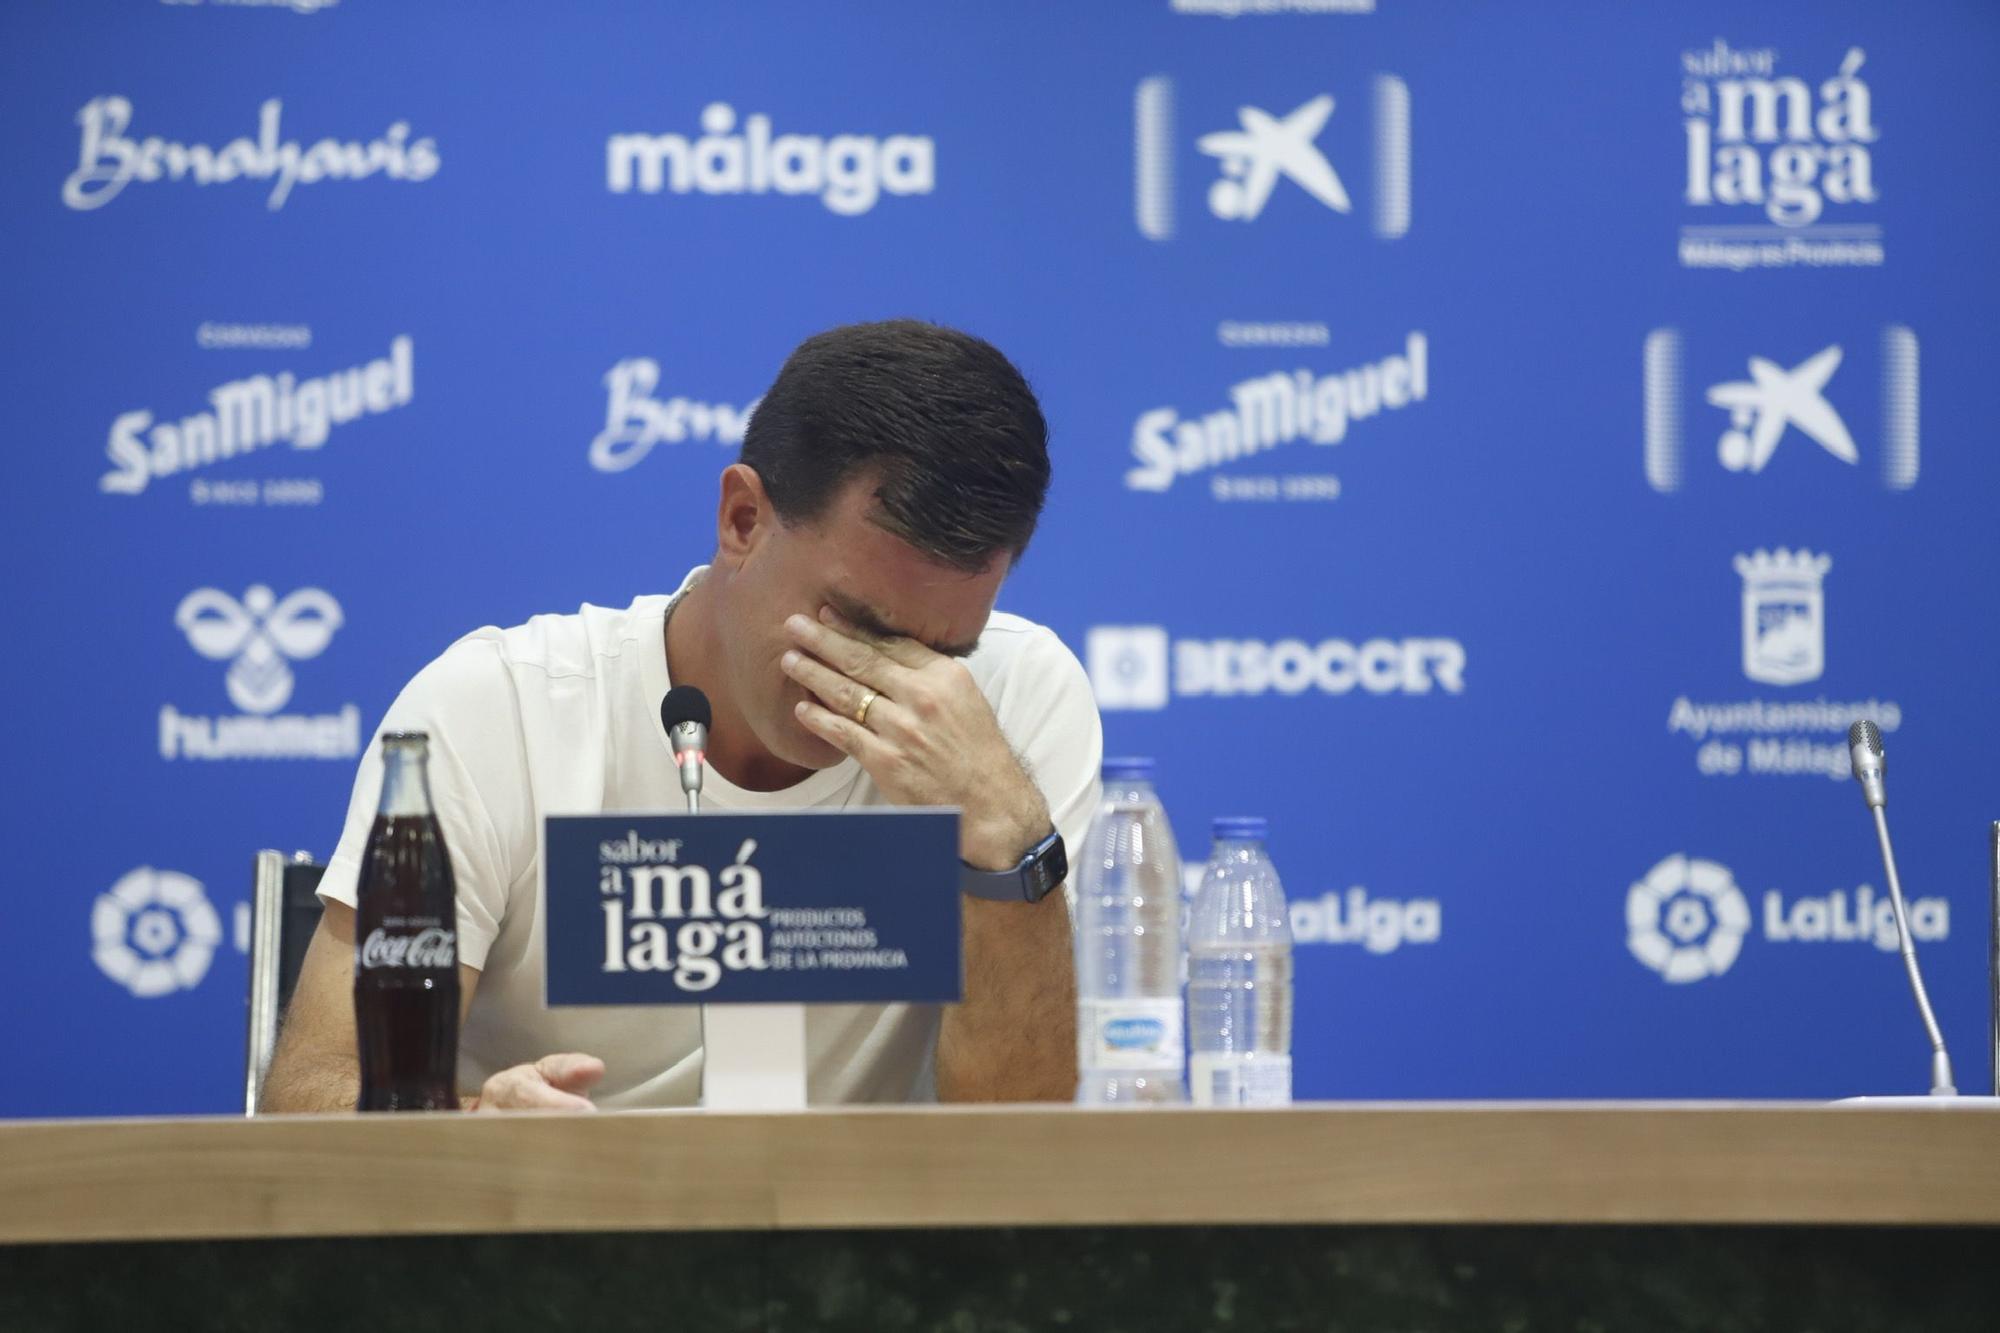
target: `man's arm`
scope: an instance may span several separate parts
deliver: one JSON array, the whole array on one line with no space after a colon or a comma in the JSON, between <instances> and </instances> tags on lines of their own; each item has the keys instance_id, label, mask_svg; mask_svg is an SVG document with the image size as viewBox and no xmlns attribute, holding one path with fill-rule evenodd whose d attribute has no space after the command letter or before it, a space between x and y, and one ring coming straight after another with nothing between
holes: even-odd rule
<instances>
[{"instance_id":1,"label":"man's arm","mask_svg":"<svg viewBox=\"0 0 2000 1333\"><path fill-rule=\"evenodd\" d=\"M447 835L455 882L461 1029L474 999L487 953L507 910L506 887L533 853L533 828L513 686L494 639L477 634L461 640L411 679L384 716L382 729L425 732L431 739L429 781L443 832ZM359 1073L353 1002L355 908L383 774L379 735L368 747L358 768L340 838L318 887L325 907L282 1022L260 1102L260 1111L352 1112L358 1099ZM556 1055L496 1073L477 1093L459 1098L465 1109L507 1109L526 1106L590 1109L584 1093L603 1076L603 1064L590 1056Z\"/></svg>"},{"instance_id":2,"label":"man's arm","mask_svg":"<svg viewBox=\"0 0 2000 1333\"><path fill-rule=\"evenodd\" d=\"M1063 893L1057 890L1033 905L963 898L965 1001L945 1008L937 1044L936 1085L941 1101L1065 1101L1073 1098L1077 1081L1074 964L1070 920Z\"/></svg>"},{"instance_id":3,"label":"man's arm","mask_svg":"<svg viewBox=\"0 0 2000 1333\"><path fill-rule=\"evenodd\" d=\"M301 967L301 973L287 1008L259 1100L259 1113L350 1112L357 1108L360 1080L353 1003L353 908L329 899ZM585 1094L603 1076L604 1066L593 1057L573 1053L545 1057L533 1064L517 1066L491 1076L479 1093L462 1097L466 1109L491 1110L533 1108L593 1110ZM462 1027L480 980L480 971L460 963L460 1021Z\"/></svg>"},{"instance_id":4,"label":"man's arm","mask_svg":"<svg viewBox=\"0 0 2000 1333\"><path fill-rule=\"evenodd\" d=\"M1047 803L1010 747L988 702L964 664L906 638L870 638L827 609L818 623L794 616L786 624L802 651L785 656L784 669L824 703L802 702L797 713L805 726L857 760L892 801L908 805L957 805L961 814L961 858L978 869L1011 869L1052 827ZM1076 999L1071 926L1064 895L1053 893L1034 905L962 898L965 999L945 1008L936 1050L936 1084L941 1101L1069 1100L1076 1088ZM871 690L865 727L853 719Z\"/></svg>"},{"instance_id":5,"label":"man's arm","mask_svg":"<svg viewBox=\"0 0 2000 1333\"><path fill-rule=\"evenodd\" d=\"M342 1112L355 1110L359 1092L359 1067L353 1003L354 909L335 901L327 901L284 1016L259 1100L259 1112ZM479 971L459 965L461 1024L477 988Z\"/></svg>"}]
</instances>

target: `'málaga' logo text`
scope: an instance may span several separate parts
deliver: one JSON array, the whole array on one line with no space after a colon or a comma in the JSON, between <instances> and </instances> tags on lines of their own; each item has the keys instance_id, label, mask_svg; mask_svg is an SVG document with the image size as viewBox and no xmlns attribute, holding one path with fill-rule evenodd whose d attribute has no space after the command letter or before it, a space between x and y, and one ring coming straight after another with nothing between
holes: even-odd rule
<instances>
[{"instance_id":1,"label":"'m\u00e1laga' logo text","mask_svg":"<svg viewBox=\"0 0 2000 1333\"><path fill-rule=\"evenodd\" d=\"M1681 102L1685 136L1685 203L1698 209L1759 209L1772 229L1761 243L1739 229L1686 226L1681 234L1680 259L1688 267L1877 266L1884 262L1880 227L1870 223L1833 228L1826 224L1829 206L1869 205L1879 201L1871 146L1879 140L1869 84L1859 75L1866 56L1861 47L1850 48L1832 75L1813 87L1803 78L1776 74L1777 54L1771 49L1737 50L1718 38L1713 47L1683 53ZM1811 231L1814 239L1792 233Z\"/></svg>"},{"instance_id":2,"label":"'m\u00e1laga' logo text","mask_svg":"<svg viewBox=\"0 0 2000 1333\"><path fill-rule=\"evenodd\" d=\"M883 193L901 196L931 194L935 186L935 142L929 136L840 134L829 137L788 133L774 135L770 116L749 114L738 134L737 112L727 103L715 101L701 111L701 136L692 139L680 134L615 133L606 143L606 182L611 193L734 195L816 195L830 212L852 217L872 211Z\"/></svg>"},{"instance_id":3,"label":"'m\u00e1laga' logo text","mask_svg":"<svg viewBox=\"0 0 2000 1333\"><path fill-rule=\"evenodd\" d=\"M1872 119L1870 88L1857 74L1866 56L1858 46L1848 51L1836 74L1819 85L1817 99L1804 81L1795 77L1773 78L1774 51L1736 52L1719 41L1714 51L1692 52L1682 58L1687 77L1683 93L1687 155L1686 199L1691 206L1759 204L1772 222L1797 227L1817 221L1827 204L1877 201L1869 145L1880 137Z\"/></svg>"},{"instance_id":4,"label":"'m\u00e1laga' logo text","mask_svg":"<svg viewBox=\"0 0 2000 1333\"><path fill-rule=\"evenodd\" d=\"M121 96L100 96L85 104L76 117L81 129L78 165L62 185L62 200L72 210L101 208L133 182L191 179L198 187L249 180L272 181L266 207L281 210L295 186L329 180L356 180L379 174L391 179L422 182L436 175L441 161L434 139L426 137L411 141L408 121L394 121L382 135L367 143L322 138L309 146L281 136L282 101L270 98L261 105L257 137L240 137L219 148L200 143L182 143L151 136L139 140L127 136L134 115L131 101Z\"/></svg>"},{"instance_id":5,"label":"'m\u00e1laga' logo text","mask_svg":"<svg viewBox=\"0 0 2000 1333\"><path fill-rule=\"evenodd\" d=\"M255 375L218 386L209 393L210 408L173 422L157 422L149 409L124 412L112 422L106 452L115 467L100 478L99 489L113 494L138 495L155 479L208 466L284 441L301 450L316 450L328 440L332 427L409 404L414 394L413 341L407 334L392 339L388 355L349 369L303 380L289 373Z\"/></svg>"},{"instance_id":6,"label":"'m\u00e1laga' logo text","mask_svg":"<svg viewBox=\"0 0 2000 1333\"><path fill-rule=\"evenodd\" d=\"M1344 371L1318 374L1310 370L1277 372L1239 382L1230 389L1231 407L1188 418L1172 407L1155 408L1138 416L1133 429L1130 451L1140 464L1125 475L1130 489L1158 492L1168 490L1174 479L1302 440L1330 446L1345 440L1351 423L1426 400L1428 393L1428 344L1423 332L1410 333L1403 352Z\"/></svg>"},{"instance_id":7,"label":"'m\u00e1laga' logo text","mask_svg":"<svg viewBox=\"0 0 2000 1333\"><path fill-rule=\"evenodd\" d=\"M750 862L758 846L754 839L743 840L732 863L713 874L705 865L679 863L683 847L681 840L645 840L634 829L623 839L603 840L598 850L603 936L602 973L669 972L681 991L704 992L720 981L724 971L767 970L765 922L770 914L763 901L763 874Z\"/></svg>"}]
</instances>

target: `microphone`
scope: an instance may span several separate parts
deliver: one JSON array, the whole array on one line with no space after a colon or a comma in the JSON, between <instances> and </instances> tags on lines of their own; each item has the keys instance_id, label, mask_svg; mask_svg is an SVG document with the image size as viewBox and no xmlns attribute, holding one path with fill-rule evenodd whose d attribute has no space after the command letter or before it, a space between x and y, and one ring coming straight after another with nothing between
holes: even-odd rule
<instances>
[{"instance_id":1,"label":"microphone","mask_svg":"<svg viewBox=\"0 0 2000 1333\"><path fill-rule=\"evenodd\" d=\"M1873 721L1861 720L1851 725L1848 736L1853 773L1874 816L1899 936L1901 954L1932 1049L1932 1096L1956 1096L1949 1057L1920 973L1903 900L1886 821L1884 780L1886 759L1879 729Z\"/></svg>"},{"instance_id":2,"label":"microphone","mask_svg":"<svg viewBox=\"0 0 2000 1333\"><path fill-rule=\"evenodd\" d=\"M698 813L708 732L712 719L710 703L703 691L694 686L680 685L671 688L663 699L660 708L660 716L669 738L679 771L680 781L690 813Z\"/></svg>"}]
</instances>

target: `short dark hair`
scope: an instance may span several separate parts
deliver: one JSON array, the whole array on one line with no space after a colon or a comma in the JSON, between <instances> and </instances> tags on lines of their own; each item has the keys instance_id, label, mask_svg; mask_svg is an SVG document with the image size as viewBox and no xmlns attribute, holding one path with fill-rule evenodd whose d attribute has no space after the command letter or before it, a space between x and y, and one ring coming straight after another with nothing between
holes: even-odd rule
<instances>
[{"instance_id":1,"label":"short dark hair","mask_svg":"<svg viewBox=\"0 0 2000 1333\"><path fill-rule=\"evenodd\" d=\"M879 524L935 560L966 571L982 570L1000 552L1020 555L1034 532L1051 478L1046 424L1036 398L1019 370L990 343L956 330L912 319L842 326L806 339L792 352L748 423L739 461L755 469L779 516L788 523L818 519L841 486L859 474L872 477Z\"/></svg>"}]
</instances>

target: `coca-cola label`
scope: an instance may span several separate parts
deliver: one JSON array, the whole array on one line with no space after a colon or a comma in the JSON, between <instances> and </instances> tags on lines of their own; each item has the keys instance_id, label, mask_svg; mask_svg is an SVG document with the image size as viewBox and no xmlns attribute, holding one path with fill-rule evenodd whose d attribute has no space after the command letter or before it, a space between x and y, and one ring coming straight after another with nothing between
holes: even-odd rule
<instances>
[{"instance_id":1,"label":"coca-cola label","mask_svg":"<svg viewBox=\"0 0 2000 1333\"><path fill-rule=\"evenodd\" d=\"M370 969L381 967L425 969L452 968L456 962L455 932L434 925L414 933L391 934L379 926L366 937L359 952L361 968Z\"/></svg>"}]
</instances>

